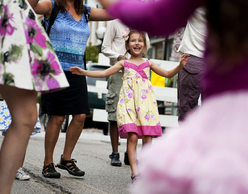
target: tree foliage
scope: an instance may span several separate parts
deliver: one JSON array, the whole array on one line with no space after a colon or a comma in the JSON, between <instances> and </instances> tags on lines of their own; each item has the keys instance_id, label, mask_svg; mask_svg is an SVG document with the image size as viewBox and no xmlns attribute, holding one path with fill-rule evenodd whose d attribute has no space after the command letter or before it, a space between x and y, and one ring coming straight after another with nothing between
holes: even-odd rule
<instances>
[{"instance_id":1,"label":"tree foliage","mask_svg":"<svg viewBox=\"0 0 248 194\"><path fill-rule=\"evenodd\" d=\"M90 61L97 63L98 62L98 58L99 50L97 47L98 46L92 46L92 43L89 43L89 46L86 47L86 60L87 62Z\"/></svg>"}]
</instances>

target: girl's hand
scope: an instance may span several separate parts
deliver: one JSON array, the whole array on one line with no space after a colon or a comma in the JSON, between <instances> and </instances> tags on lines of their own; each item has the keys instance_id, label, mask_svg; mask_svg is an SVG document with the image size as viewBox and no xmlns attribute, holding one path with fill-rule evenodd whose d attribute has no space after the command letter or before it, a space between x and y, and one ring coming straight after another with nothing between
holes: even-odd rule
<instances>
[{"instance_id":1,"label":"girl's hand","mask_svg":"<svg viewBox=\"0 0 248 194\"><path fill-rule=\"evenodd\" d=\"M180 63L180 67L182 68L186 65L187 61L191 58L189 56L191 55L185 54L181 57Z\"/></svg>"},{"instance_id":2,"label":"girl's hand","mask_svg":"<svg viewBox=\"0 0 248 194\"><path fill-rule=\"evenodd\" d=\"M83 75L85 75L85 70L82 69L78 67L70 67L69 70L72 74Z\"/></svg>"}]
</instances>

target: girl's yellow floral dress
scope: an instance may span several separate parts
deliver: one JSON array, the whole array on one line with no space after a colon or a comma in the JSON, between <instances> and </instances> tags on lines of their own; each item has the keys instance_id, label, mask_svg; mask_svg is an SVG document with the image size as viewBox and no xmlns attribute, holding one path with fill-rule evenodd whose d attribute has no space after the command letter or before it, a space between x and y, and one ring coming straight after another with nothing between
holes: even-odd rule
<instances>
[{"instance_id":1,"label":"girl's yellow floral dress","mask_svg":"<svg viewBox=\"0 0 248 194\"><path fill-rule=\"evenodd\" d=\"M157 137L162 135L162 130L160 124L158 111L156 99L154 93L153 88L149 79L150 71L150 64L148 60L140 65L136 65L127 61L124 61L124 67L123 84L120 93L118 105L117 110L117 122L119 130L119 134L121 138L126 138L128 132L135 132L140 137L144 135L148 135L153 137Z\"/></svg>"}]
</instances>

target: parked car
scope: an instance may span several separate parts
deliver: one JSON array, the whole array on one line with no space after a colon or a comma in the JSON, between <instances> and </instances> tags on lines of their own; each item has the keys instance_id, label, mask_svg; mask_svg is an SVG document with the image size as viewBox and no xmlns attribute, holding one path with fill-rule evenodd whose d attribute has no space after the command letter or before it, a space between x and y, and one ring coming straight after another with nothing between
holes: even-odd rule
<instances>
[{"instance_id":1,"label":"parked car","mask_svg":"<svg viewBox=\"0 0 248 194\"><path fill-rule=\"evenodd\" d=\"M108 123L96 122L92 121L93 109L105 109L106 95L107 94L101 94L93 92L88 92L88 96L90 109L90 115L87 115L87 116L84 129L85 128L96 128L103 129L103 134L106 135L108 134ZM102 71L110 67L109 65L101 65L96 63L92 63L87 66L87 69L91 71ZM107 78L100 78L86 77L88 87L89 86L95 86L97 80L100 81L107 81Z\"/></svg>"},{"instance_id":2,"label":"parked car","mask_svg":"<svg viewBox=\"0 0 248 194\"><path fill-rule=\"evenodd\" d=\"M99 109L105 109L106 94L99 95L98 93L92 92L88 92L88 96L90 109L90 115L87 115L85 123L84 128L96 128L103 129L103 134L106 135L108 134L108 123L94 122L92 120L93 110L94 108ZM96 63L92 63L88 65L87 66L87 70L94 71L101 71L106 69L110 67L109 65L101 65ZM107 81L107 78L98 78L86 77L88 87L89 86L95 86L97 80L103 81ZM69 120L71 118L67 114L61 128L61 132L66 132L68 126ZM44 114L43 117L45 117L41 120L43 120L44 128L46 129L47 124L50 119L50 116L46 114Z\"/></svg>"}]
</instances>

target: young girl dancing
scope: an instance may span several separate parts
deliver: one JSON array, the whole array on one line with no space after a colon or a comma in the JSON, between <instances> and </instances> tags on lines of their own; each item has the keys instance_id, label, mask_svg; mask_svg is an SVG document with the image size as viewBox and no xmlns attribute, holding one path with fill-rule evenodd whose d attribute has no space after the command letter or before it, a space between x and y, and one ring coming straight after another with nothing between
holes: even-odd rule
<instances>
[{"instance_id":1,"label":"young girl dancing","mask_svg":"<svg viewBox=\"0 0 248 194\"><path fill-rule=\"evenodd\" d=\"M153 137L157 137L162 135L162 131L160 126L158 110L156 100L151 83L149 80L150 69L162 76L170 78L172 77L184 67L189 59L189 55L183 55L180 63L177 67L169 71L167 71L161 68L153 62L142 58L143 51L146 50L146 38L144 33L132 29L127 35L126 46L127 52L131 53L131 58L128 60L123 60L118 62L113 66L103 71L89 71L83 70L77 67L71 67L70 70L73 74L83 75L93 77L106 77L118 72L121 68L124 73L123 78L123 84L121 89L117 111L117 121L119 133L121 138L128 137L128 151L132 177L131 178L133 183L138 177L137 160L136 153L136 149L138 138L142 138L143 145L151 142Z\"/></svg>"}]
</instances>

